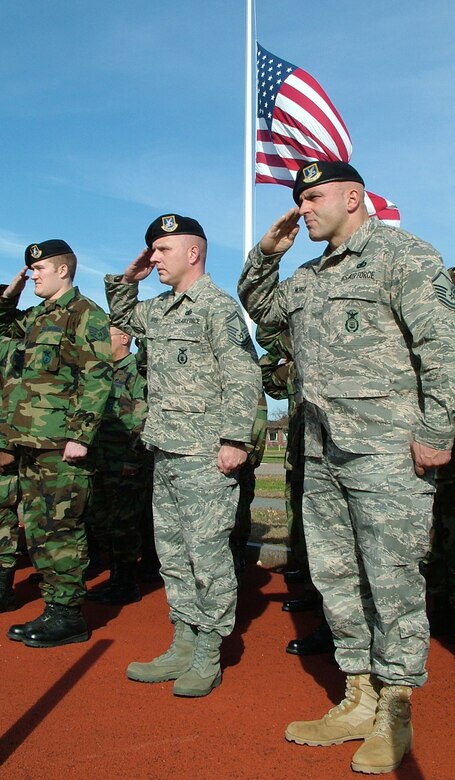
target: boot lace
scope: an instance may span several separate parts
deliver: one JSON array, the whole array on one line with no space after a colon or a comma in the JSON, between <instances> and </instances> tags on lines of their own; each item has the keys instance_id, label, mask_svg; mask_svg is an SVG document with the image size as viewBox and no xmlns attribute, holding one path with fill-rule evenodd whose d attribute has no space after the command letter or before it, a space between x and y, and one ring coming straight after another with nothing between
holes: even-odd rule
<instances>
[{"instance_id":1,"label":"boot lace","mask_svg":"<svg viewBox=\"0 0 455 780\"><path fill-rule=\"evenodd\" d=\"M352 704L356 702L355 689L349 677L346 682L346 686L345 695L341 702L334 707L330 709L327 715L330 716L336 715L338 713L343 712Z\"/></svg>"}]
</instances>

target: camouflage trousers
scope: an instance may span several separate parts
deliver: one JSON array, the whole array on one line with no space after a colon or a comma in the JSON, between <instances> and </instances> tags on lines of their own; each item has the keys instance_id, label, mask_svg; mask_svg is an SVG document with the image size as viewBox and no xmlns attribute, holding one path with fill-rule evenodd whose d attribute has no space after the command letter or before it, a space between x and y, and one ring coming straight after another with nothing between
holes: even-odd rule
<instances>
[{"instance_id":1,"label":"camouflage trousers","mask_svg":"<svg viewBox=\"0 0 455 780\"><path fill-rule=\"evenodd\" d=\"M45 603L53 602L68 606L77 606L85 596L85 573L88 563L87 541L83 513L91 489L92 467L90 456L77 466L62 461L62 450L42 450L20 446L19 477L23 500L23 519L29 553L36 570L44 576L40 586Z\"/></svg>"},{"instance_id":2,"label":"camouflage trousers","mask_svg":"<svg viewBox=\"0 0 455 780\"><path fill-rule=\"evenodd\" d=\"M227 477L217 470L215 457L195 455L178 455L155 450L155 460L153 506L155 541L170 610L171 621L180 620L208 631L216 630L222 636L230 635L234 625L237 595L237 583L228 538L233 527L238 500L238 483L235 475Z\"/></svg>"},{"instance_id":3,"label":"camouflage trousers","mask_svg":"<svg viewBox=\"0 0 455 780\"><path fill-rule=\"evenodd\" d=\"M144 511L145 491L144 470L139 470L135 476L123 477L120 471L114 472L96 472L93 481L93 489L91 499L87 506L85 514L85 521L92 531L102 550L108 552L113 559L128 563L137 561L141 548L140 525Z\"/></svg>"},{"instance_id":4,"label":"camouflage trousers","mask_svg":"<svg viewBox=\"0 0 455 780\"><path fill-rule=\"evenodd\" d=\"M338 665L347 674L374 672L385 683L421 686L427 679L425 667L429 645L429 634L425 600L425 582L418 565L428 550L433 488L430 482L415 475L410 452L399 454L355 455L341 451L329 440L323 458L306 458L303 503L303 519L312 581L323 597L325 615L333 634Z\"/></svg>"},{"instance_id":5,"label":"camouflage trousers","mask_svg":"<svg viewBox=\"0 0 455 780\"><path fill-rule=\"evenodd\" d=\"M17 463L4 470L4 473L0 474L0 568L15 568L18 551L19 531L19 523L17 513L17 509L19 501L19 490L17 470Z\"/></svg>"}]
</instances>

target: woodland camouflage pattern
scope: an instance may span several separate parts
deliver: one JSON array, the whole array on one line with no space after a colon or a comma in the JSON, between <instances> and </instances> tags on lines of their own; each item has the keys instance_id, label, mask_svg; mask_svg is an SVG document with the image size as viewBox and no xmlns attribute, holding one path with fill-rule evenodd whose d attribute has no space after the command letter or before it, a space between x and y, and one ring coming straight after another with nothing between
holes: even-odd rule
<instances>
[{"instance_id":1,"label":"woodland camouflage pattern","mask_svg":"<svg viewBox=\"0 0 455 780\"><path fill-rule=\"evenodd\" d=\"M259 395L262 390L261 377L253 345L239 307L232 298L214 285L208 274L204 274L186 292L176 295L170 290L150 300L137 303L137 285L120 283L121 277L108 275L106 279L106 292L113 325L139 338L147 337L148 373L148 415L143 434L144 441L165 451L183 454L213 454L218 451L221 439L250 443L253 423L256 416Z\"/></svg>"},{"instance_id":2,"label":"woodland camouflage pattern","mask_svg":"<svg viewBox=\"0 0 455 780\"><path fill-rule=\"evenodd\" d=\"M110 345L107 315L96 304L81 295L76 286L54 301L47 301L22 312L17 310L14 299L0 298L0 335L18 339L22 342L15 356L15 369L21 376L11 393L6 425L1 428L9 443L49 449L63 449L68 438L87 446L92 443L99 424L110 387L112 374Z\"/></svg>"},{"instance_id":3,"label":"woodland camouflage pattern","mask_svg":"<svg viewBox=\"0 0 455 780\"><path fill-rule=\"evenodd\" d=\"M17 514L17 507L19 499L19 491L16 460L11 465L7 466L0 475L0 568L10 568L15 567L19 535L19 526ZM12 357L16 348L16 341L4 338L0 342L0 420L3 421L9 398L5 392L5 378L12 375ZM7 448L7 441L0 439L0 448Z\"/></svg>"},{"instance_id":4,"label":"woodland camouflage pattern","mask_svg":"<svg viewBox=\"0 0 455 780\"><path fill-rule=\"evenodd\" d=\"M13 361L13 375L6 422L2 424L3 435L11 449L16 444L19 454L19 480L23 498L24 523L30 555L35 568L44 575L40 587L44 600L67 606L77 606L85 595L84 574L88 560L83 511L89 494L94 467L93 452L91 448L111 386L112 374L108 316L94 303L80 294L77 288L72 288L54 301L44 301L37 306L23 311L17 310L17 299L0 298L0 335L18 339L19 343ZM76 465L62 461L62 450L70 439L89 447L87 457Z\"/></svg>"}]
</instances>

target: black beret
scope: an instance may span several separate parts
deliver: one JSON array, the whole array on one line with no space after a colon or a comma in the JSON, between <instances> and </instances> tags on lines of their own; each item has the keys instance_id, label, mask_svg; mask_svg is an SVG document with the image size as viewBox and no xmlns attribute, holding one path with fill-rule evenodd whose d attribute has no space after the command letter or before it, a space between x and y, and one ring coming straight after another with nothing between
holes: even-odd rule
<instances>
[{"instance_id":1,"label":"black beret","mask_svg":"<svg viewBox=\"0 0 455 780\"><path fill-rule=\"evenodd\" d=\"M300 205L299 197L302 191L309 189L314 186L330 182L341 181L358 182L364 186L364 182L357 170L347 163L340 161L315 161L307 164L298 171L293 190L293 198L297 205Z\"/></svg>"},{"instance_id":2,"label":"black beret","mask_svg":"<svg viewBox=\"0 0 455 780\"><path fill-rule=\"evenodd\" d=\"M145 235L145 241L147 246L151 248L154 240L161 237L169 235L191 235L198 236L206 240L204 231L199 223L194 219L175 214L173 215L163 215L154 220L149 227Z\"/></svg>"},{"instance_id":3,"label":"black beret","mask_svg":"<svg viewBox=\"0 0 455 780\"><path fill-rule=\"evenodd\" d=\"M25 251L25 263L30 269L33 264L39 260L44 260L56 256L68 254L74 254L73 250L70 247L65 241L58 239L52 239L43 242L29 245Z\"/></svg>"}]
</instances>

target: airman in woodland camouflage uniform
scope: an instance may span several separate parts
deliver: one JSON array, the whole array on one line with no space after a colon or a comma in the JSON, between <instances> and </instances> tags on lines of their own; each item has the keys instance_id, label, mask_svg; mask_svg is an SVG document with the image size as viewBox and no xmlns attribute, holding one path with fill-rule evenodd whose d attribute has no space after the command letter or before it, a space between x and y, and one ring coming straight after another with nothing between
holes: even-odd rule
<instances>
[{"instance_id":1,"label":"airman in woodland camouflage uniform","mask_svg":"<svg viewBox=\"0 0 455 780\"><path fill-rule=\"evenodd\" d=\"M113 363L113 382L96 440L96 470L93 486L93 493L85 514L85 521L90 527L102 550L108 553L111 572L109 581L106 585L89 591L88 596L104 604L126 604L139 601L141 596L136 577L137 562L141 548L140 522L144 511L145 489L144 449L140 437L147 411L145 396L145 380L138 371L135 355L130 352L131 336L112 326L110 332Z\"/></svg>"},{"instance_id":2,"label":"airman in woodland camouflage uniform","mask_svg":"<svg viewBox=\"0 0 455 780\"><path fill-rule=\"evenodd\" d=\"M13 589L14 576L18 551L19 531L19 522L17 512L17 508L19 500L19 492L17 470L17 461L13 453L4 451L8 446L0 430L0 612L11 611L18 607ZM7 411L8 398L5 392L5 379L9 378L8 388L11 389L11 378L14 373L13 358L17 345L15 340L3 338L0 344L0 424L4 422L4 417ZM8 286L0 285L0 296Z\"/></svg>"},{"instance_id":3,"label":"airman in woodland camouflage uniform","mask_svg":"<svg viewBox=\"0 0 455 780\"><path fill-rule=\"evenodd\" d=\"M0 298L0 335L18 339L20 349L15 360L22 363L20 380L16 381L9 398L7 419L1 429L10 449L17 448L19 456L19 477L23 500L24 524L30 556L42 579L40 586L45 603L45 612L34 621L10 627L7 636L32 647L48 647L87 640L89 632L80 611L80 604L85 594L84 574L88 561L85 529L82 517L93 473L93 453L90 448L96 434L110 389L112 374L107 316L96 304L81 295L73 283L76 266L76 257L66 242L55 239L28 246L25 253L26 267L16 276ZM26 283L29 269L35 285L35 294L44 300L40 305L23 311L17 310L17 300Z\"/></svg>"},{"instance_id":4,"label":"airman in woodland camouflage uniform","mask_svg":"<svg viewBox=\"0 0 455 780\"><path fill-rule=\"evenodd\" d=\"M252 342L239 307L232 298L215 286L205 272L206 238L201 226L194 219L173 214L159 217L148 228L145 239L148 248L126 269L123 276L107 276L106 289L113 325L148 341L148 414L142 437L144 442L155 451L153 508L156 544L174 628L174 639L168 651L149 663L131 663L127 672L128 678L147 682L175 679L174 694L182 696L205 696L221 682L220 649L222 638L232 631L235 619L236 581L229 541L238 501L238 470L246 460L261 387L260 371ZM148 277L155 265L161 282L173 288L152 299L137 303L138 282Z\"/></svg>"},{"instance_id":5,"label":"airman in woodland camouflage uniform","mask_svg":"<svg viewBox=\"0 0 455 780\"><path fill-rule=\"evenodd\" d=\"M434 487L432 469L449 461L453 438L455 288L435 249L416 237L368 217L364 202L364 183L357 171L346 163L314 162L299 170L294 188L295 207L276 222L249 255L239 283L240 298L254 320L270 327L290 327L296 365L305 403L305 468L303 516L312 580L323 596L325 614L334 636L337 662L347 674L346 699L321 720L289 724L286 737L300 744L328 744L366 738L351 762L355 771L381 773L393 770L411 746L410 699L412 688L426 682L425 664L428 651L428 624L425 611L425 583L418 566L427 549ZM291 278L279 283L279 263L284 252L293 245L302 215L312 241L329 241L323 255L299 267Z\"/></svg>"}]
</instances>

